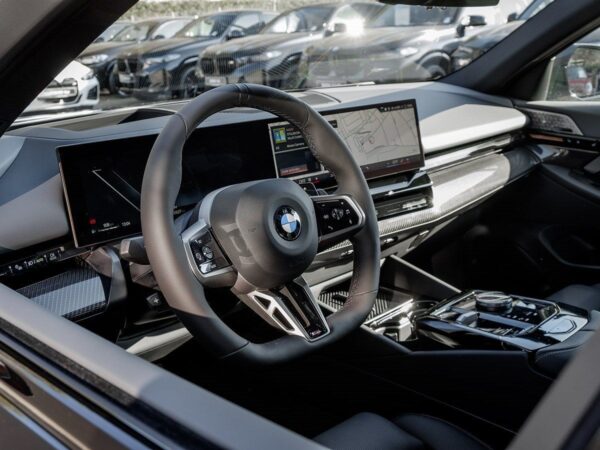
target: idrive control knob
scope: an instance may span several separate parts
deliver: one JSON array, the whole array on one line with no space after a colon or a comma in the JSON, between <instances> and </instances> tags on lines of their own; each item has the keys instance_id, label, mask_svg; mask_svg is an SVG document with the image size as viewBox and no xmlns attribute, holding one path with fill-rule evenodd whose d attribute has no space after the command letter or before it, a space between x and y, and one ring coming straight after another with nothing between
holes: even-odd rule
<instances>
[{"instance_id":1,"label":"idrive control knob","mask_svg":"<svg viewBox=\"0 0 600 450\"><path fill-rule=\"evenodd\" d=\"M479 292L475 294L477 308L480 310L492 312L499 312L506 311L512 308L513 302L512 297L508 295L501 292Z\"/></svg>"}]
</instances>

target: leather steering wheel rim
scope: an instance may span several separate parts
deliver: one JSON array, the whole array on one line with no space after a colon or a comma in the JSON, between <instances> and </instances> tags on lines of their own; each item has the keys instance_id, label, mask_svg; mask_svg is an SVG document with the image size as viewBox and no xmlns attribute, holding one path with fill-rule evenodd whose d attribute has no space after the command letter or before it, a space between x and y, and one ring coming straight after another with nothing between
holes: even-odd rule
<instances>
[{"instance_id":1,"label":"leather steering wheel rim","mask_svg":"<svg viewBox=\"0 0 600 450\"><path fill-rule=\"evenodd\" d=\"M342 337L361 325L372 309L378 288L380 265L380 248L378 228L374 206L364 175L339 135L319 113L302 101L284 92L265 86L241 84L224 86L204 93L190 102L171 117L155 141L145 169L141 195L141 223L148 256L159 286L169 304L189 331L217 356L241 362L268 364L285 361L300 356ZM311 342L296 336L287 335L267 343L252 343L237 334L218 317L207 302L202 284L194 276L190 270L181 238L174 224L173 211L182 180L182 156L184 145L188 138L205 119L218 112L232 107L250 107L269 112L294 124L303 134L314 156L336 176L339 193L350 194L366 215L364 226L351 239L354 251L354 265L348 299L342 309L326 318L331 332L324 338Z\"/></svg>"}]
</instances>

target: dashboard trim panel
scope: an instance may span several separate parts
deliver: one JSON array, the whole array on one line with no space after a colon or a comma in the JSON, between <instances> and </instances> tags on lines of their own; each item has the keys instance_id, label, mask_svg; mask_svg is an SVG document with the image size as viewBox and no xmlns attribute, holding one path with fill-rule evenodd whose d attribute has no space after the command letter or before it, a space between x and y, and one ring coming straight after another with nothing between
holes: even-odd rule
<instances>
[{"instance_id":1,"label":"dashboard trim panel","mask_svg":"<svg viewBox=\"0 0 600 450\"><path fill-rule=\"evenodd\" d=\"M437 223L446 219L493 195L511 181L511 165L509 160L504 154L492 154L430 174L433 184L433 206L434 207L378 221L381 238L397 233ZM322 254L351 247L350 241L344 241L336 245L324 250Z\"/></svg>"}]
</instances>

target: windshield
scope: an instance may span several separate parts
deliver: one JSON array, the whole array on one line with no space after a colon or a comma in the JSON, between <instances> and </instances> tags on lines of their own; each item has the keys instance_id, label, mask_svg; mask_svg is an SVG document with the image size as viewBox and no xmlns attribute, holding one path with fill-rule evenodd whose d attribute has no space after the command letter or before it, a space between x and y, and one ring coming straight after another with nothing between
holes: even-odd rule
<instances>
[{"instance_id":1,"label":"windshield","mask_svg":"<svg viewBox=\"0 0 600 450\"><path fill-rule=\"evenodd\" d=\"M320 31L325 27L328 16L332 13L333 8L329 7L307 7L284 14L275 19L264 29L263 33L287 33L310 32Z\"/></svg>"},{"instance_id":2,"label":"windshield","mask_svg":"<svg viewBox=\"0 0 600 450\"><path fill-rule=\"evenodd\" d=\"M377 28L378 27L392 27L427 26L446 25L454 22L459 12L459 8L452 8L428 10L422 7L402 5L387 6L383 11L368 24L369 27Z\"/></svg>"},{"instance_id":3,"label":"windshield","mask_svg":"<svg viewBox=\"0 0 600 450\"><path fill-rule=\"evenodd\" d=\"M135 24L126 27L114 36L113 41L120 42L125 42L142 41L146 39L150 30L150 24Z\"/></svg>"},{"instance_id":4,"label":"windshield","mask_svg":"<svg viewBox=\"0 0 600 450\"><path fill-rule=\"evenodd\" d=\"M235 14L222 14L204 17L203 17L190 23L175 35L177 37L196 38L209 37L218 37L222 35L231 24L235 18Z\"/></svg>"},{"instance_id":5,"label":"windshield","mask_svg":"<svg viewBox=\"0 0 600 450\"><path fill-rule=\"evenodd\" d=\"M57 75L51 85L32 102L23 113L27 121L44 120L51 116L70 116L191 98L211 89L230 83L256 83L287 90L322 88L345 85L399 83L438 80L469 65L549 5L553 0L502 0L494 7L452 7L444 8L407 5L387 5L371 0L335 0L327 4L316 0L247 0L231 3L224 12L225 4L214 0L139 0L130 10L115 21L126 25L112 40L123 45L91 45ZM574 65L562 77L587 93L589 84L595 85L595 78ZM184 43L171 37L186 38Z\"/></svg>"}]
</instances>

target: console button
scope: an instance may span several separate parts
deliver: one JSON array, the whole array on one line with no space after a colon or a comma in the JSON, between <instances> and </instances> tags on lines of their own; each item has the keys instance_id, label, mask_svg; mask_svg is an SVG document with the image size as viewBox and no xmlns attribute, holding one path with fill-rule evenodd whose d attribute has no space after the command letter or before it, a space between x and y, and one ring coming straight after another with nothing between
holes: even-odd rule
<instances>
[{"instance_id":1,"label":"console button","mask_svg":"<svg viewBox=\"0 0 600 450\"><path fill-rule=\"evenodd\" d=\"M202 253L204 257L208 260L212 260L214 256L213 251L209 246L206 245L202 247Z\"/></svg>"},{"instance_id":2,"label":"console button","mask_svg":"<svg viewBox=\"0 0 600 450\"><path fill-rule=\"evenodd\" d=\"M479 316L477 312L471 311L472 312L467 312L460 315L455 319L456 322L460 324L468 326L476 322Z\"/></svg>"},{"instance_id":3,"label":"console button","mask_svg":"<svg viewBox=\"0 0 600 450\"><path fill-rule=\"evenodd\" d=\"M562 319L553 320L541 326L540 329L546 333L551 334L560 334L567 333L575 329L576 325L573 321L567 318L560 318Z\"/></svg>"}]
</instances>

